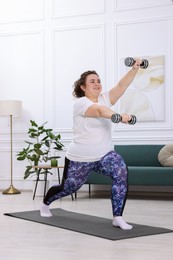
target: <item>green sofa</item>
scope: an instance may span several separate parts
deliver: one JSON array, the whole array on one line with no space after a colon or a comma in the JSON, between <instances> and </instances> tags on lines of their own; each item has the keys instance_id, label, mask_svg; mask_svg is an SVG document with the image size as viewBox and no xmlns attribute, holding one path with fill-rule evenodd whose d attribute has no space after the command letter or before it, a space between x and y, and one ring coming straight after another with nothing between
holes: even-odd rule
<instances>
[{"instance_id":1,"label":"green sofa","mask_svg":"<svg viewBox=\"0 0 173 260\"><path fill-rule=\"evenodd\" d=\"M142 144L137 145L116 145L114 148L118 153L122 155L127 165L129 172L129 185L146 186L173 186L173 167L164 167L159 163L158 158L158 154L161 149L165 145ZM94 185L98 184L103 185L107 184L111 184L111 180L103 175L92 172L85 183L89 185L89 195L91 192L91 185L94 184Z\"/></svg>"}]
</instances>

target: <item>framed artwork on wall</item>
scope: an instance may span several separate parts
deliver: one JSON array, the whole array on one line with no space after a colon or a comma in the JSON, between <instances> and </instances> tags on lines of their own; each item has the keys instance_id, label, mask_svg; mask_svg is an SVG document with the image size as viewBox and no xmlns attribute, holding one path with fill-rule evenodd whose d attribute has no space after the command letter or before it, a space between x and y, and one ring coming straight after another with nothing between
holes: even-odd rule
<instances>
[{"instance_id":1,"label":"framed artwork on wall","mask_svg":"<svg viewBox=\"0 0 173 260\"><path fill-rule=\"evenodd\" d=\"M164 74L165 70L165 55L161 55L157 56L151 56L141 58L149 60L149 66L145 69L139 69L138 73L127 92L120 98L118 106L120 113L124 113L133 114L137 116L138 121L145 121L149 122L156 121L164 121L165 117L165 99L164 95L165 91L165 78ZM132 68L124 66L124 59L122 59L121 63L123 74Z\"/></svg>"}]
</instances>

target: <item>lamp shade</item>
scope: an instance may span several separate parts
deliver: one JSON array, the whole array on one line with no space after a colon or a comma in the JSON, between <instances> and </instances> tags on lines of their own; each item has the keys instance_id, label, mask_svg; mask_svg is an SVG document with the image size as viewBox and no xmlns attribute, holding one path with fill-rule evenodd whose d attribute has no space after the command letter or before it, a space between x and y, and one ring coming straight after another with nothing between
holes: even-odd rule
<instances>
[{"instance_id":1,"label":"lamp shade","mask_svg":"<svg viewBox=\"0 0 173 260\"><path fill-rule=\"evenodd\" d=\"M11 115L15 117L20 117L22 113L22 101L16 100L0 100L0 116L9 116Z\"/></svg>"}]
</instances>

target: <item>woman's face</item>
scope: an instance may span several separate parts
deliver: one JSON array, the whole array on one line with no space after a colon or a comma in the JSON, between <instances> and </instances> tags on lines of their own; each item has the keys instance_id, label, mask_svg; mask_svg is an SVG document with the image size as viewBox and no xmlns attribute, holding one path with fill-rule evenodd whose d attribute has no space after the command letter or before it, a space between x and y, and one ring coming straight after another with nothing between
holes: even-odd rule
<instances>
[{"instance_id":1,"label":"woman's face","mask_svg":"<svg viewBox=\"0 0 173 260\"><path fill-rule=\"evenodd\" d=\"M91 74L87 76L86 79L85 85L81 86L81 89L85 92L85 96L91 98L98 97L102 90L102 87L99 76L95 74Z\"/></svg>"}]
</instances>

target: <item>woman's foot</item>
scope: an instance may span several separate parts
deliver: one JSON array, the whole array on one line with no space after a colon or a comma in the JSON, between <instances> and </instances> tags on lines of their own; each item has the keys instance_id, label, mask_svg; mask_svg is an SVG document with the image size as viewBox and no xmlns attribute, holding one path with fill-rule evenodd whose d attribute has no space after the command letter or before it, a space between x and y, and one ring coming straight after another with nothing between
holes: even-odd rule
<instances>
[{"instance_id":1,"label":"woman's foot","mask_svg":"<svg viewBox=\"0 0 173 260\"><path fill-rule=\"evenodd\" d=\"M129 230L133 228L133 226L128 224L123 220L122 216L118 216L113 218L113 223L112 221L113 226L119 227L120 228L124 230Z\"/></svg>"},{"instance_id":2,"label":"woman's foot","mask_svg":"<svg viewBox=\"0 0 173 260\"><path fill-rule=\"evenodd\" d=\"M51 212L50 211L49 206L43 203L41 205L40 211L40 215L43 217L49 217L53 216Z\"/></svg>"}]
</instances>

